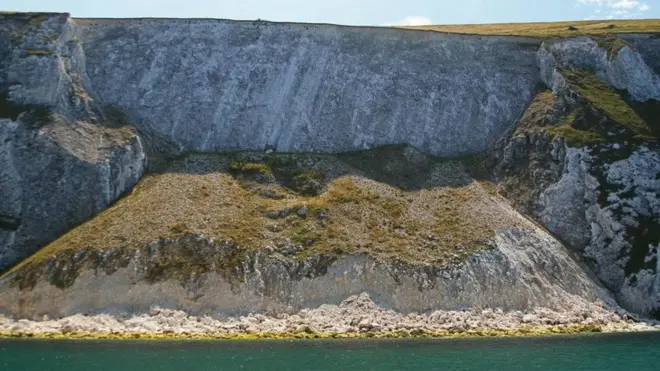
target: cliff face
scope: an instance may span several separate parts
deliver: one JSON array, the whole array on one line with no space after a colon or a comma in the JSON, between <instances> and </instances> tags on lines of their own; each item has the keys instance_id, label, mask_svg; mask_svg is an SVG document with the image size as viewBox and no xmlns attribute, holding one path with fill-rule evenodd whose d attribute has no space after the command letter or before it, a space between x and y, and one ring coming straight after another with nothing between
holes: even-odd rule
<instances>
[{"instance_id":1,"label":"cliff face","mask_svg":"<svg viewBox=\"0 0 660 371\"><path fill-rule=\"evenodd\" d=\"M507 37L475 37L414 31L332 26L203 20L166 21L160 20L79 20L90 80L104 103L118 106L138 122L182 145L187 150L218 151L275 148L279 151L341 152L393 143L409 143L434 155L451 156L471 154L484 150L492 139L502 134L523 110L539 80L536 62L537 40Z\"/></svg>"},{"instance_id":2,"label":"cliff face","mask_svg":"<svg viewBox=\"0 0 660 371\"><path fill-rule=\"evenodd\" d=\"M599 41L583 38L546 43L539 53L540 74L554 94L539 95L520 121L511 139L506 139L497 171L503 180L502 188L523 211L534 216L551 231L584 257L602 281L615 293L620 304L633 311L657 317L660 312L660 277L658 273L658 245L660 241L660 204L658 200L660 169L657 138L660 133L660 107L657 96L660 82L651 58L657 52L655 39L631 34L624 39ZM632 45L638 46L642 52L638 52Z\"/></svg>"},{"instance_id":3,"label":"cliff face","mask_svg":"<svg viewBox=\"0 0 660 371\"><path fill-rule=\"evenodd\" d=\"M654 317L660 308L659 254L660 228L658 133L660 116L657 36L633 35L542 40L528 38L446 34L408 30L205 20L73 20L66 15L11 15L0 21L0 104L0 269L9 267L111 204L140 180L145 169L147 151L153 160L174 153L276 149L289 155L267 152L222 154L214 162L200 154L166 160L125 199L18 265L1 279L0 311L20 316L67 315L83 312L143 312L155 304L199 313L236 314L257 311L291 311L325 302L339 303L348 296L367 291L380 304L403 312L494 306L514 310L544 306L560 310L596 300L615 307L609 293L598 286L600 279L624 308ZM534 218L558 238L553 237L507 205L507 200L495 194L493 183L522 212ZM383 147L374 151L333 154L394 143L407 143L415 147ZM480 155L459 162L426 157ZM594 280L575 256L586 261L598 278Z\"/></svg>"},{"instance_id":4,"label":"cliff face","mask_svg":"<svg viewBox=\"0 0 660 371\"><path fill-rule=\"evenodd\" d=\"M146 274L163 254L176 253L166 244L152 244L150 255L144 256L144 250L127 259L128 264L109 275L85 269L72 286L59 290L45 280L28 290L4 285L0 306L4 312L23 318L40 319L44 315L59 317L82 313L97 314L148 313L152 306L178 308L194 315L237 316L252 313L294 313L305 308L314 308L324 304L338 304L351 295L367 293L381 306L405 313L474 308L500 308L506 311L531 311L541 306L562 312L592 302L614 304L606 291L599 287L568 257L559 243L540 231L502 230L493 241L495 250L476 255L462 267L443 273L422 265L411 265L380 262L363 255L346 255L327 265L317 255L301 262L282 259L282 255L259 253L240 263L242 278L230 277L214 272L194 274L185 284L176 279L148 282ZM213 242L190 236L186 248L213 251Z\"/></svg>"}]
</instances>

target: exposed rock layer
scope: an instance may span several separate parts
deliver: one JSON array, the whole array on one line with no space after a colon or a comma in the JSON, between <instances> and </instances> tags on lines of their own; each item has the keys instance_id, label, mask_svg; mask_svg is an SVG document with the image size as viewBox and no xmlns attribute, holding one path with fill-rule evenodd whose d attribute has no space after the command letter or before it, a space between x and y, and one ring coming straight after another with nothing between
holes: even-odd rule
<instances>
[{"instance_id":1,"label":"exposed rock layer","mask_svg":"<svg viewBox=\"0 0 660 371\"><path fill-rule=\"evenodd\" d=\"M168 280L150 283L147 279L148 266L159 261L159 252L147 257L145 250L138 250L133 257L127 256L126 266L108 275L102 269L82 271L70 287L57 289L49 282L41 280L33 288L25 290L11 283L11 275L2 280L4 294L0 300L0 307L4 313L26 318L40 318L45 314L58 317L82 313L145 313L153 305L182 309L192 314L225 315L240 315L252 312L289 313L325 303L339 303L348 296L368 292L380 304L404 313L491 307L509 310L528 310L544 306L560 311L597 300L609 305L613 304L607 293L598 287L570 257L559 243L540 230L531 231L509 230L499 232L494 241L494 250L473 255L463 266L442 272L428 266L376 261L366 256L344 256L330 264L315 256L300 262L291 261L278 254L258 253L247 258L233 271L225 274L192 272L188 281ZM186 249L203 249L197 244L212 243L201 239L196 244L188 243Z\"/></svg>"}]
</instances>

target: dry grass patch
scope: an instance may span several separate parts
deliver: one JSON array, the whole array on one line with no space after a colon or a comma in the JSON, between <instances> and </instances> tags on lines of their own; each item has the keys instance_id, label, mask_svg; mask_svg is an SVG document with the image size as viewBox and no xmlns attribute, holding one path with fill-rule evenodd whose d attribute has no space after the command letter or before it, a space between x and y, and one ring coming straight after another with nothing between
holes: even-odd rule
<instances>
[{"instance_id":1,"label":"dry grass patch","mask_svg":"<svg viewBox=\"0 0 660 371\"><path fill-rule=\"evenodd\" d=\"M430 161L428 178L436 182L414 190L407 190L371 179L342 161L339 156L318 155L317 165L299 169L301 174L320 176L328 180L323 193L312 196L287 188L274 177L271 183L260 185L254 189L246 186L242 176L247 172L263 173L274 168L252 158L236 159L237 155L208 155L194 154L171 164L168 172L146 176L130 194L96 217L71 231L46 247L15 268L13 272L34 270L63 254L69 256L81 251L118 252L127 256L152 242L194 235L236 246L244 253L267 251L294 259L302 259L312 255L335 256L353 253L366 253L378 259L399 260L411 263L428 263L440 266L460 264L471 254L489 247L489 240L498 228L529 227L508 208L505 201L479 182L471 181L463 165L457 161ZM155 274L173 276L177 269L187 269L183 260L166 258ZM197 261L203 262L206 253L209 259L220 259L210 246L208 252L191 252ZM232 252L232 262L217 262L212 266L228 268L240 262L239 256ZM263 197L261 185L281 193L281 198ZM183 245L179 249L197 249L192 245ZM201 263L194 269L212 269Z\"/></svg>"},{"instance_id":2,"label":"dry grass patch","mask_svg":"<svg viewBox=\"0 0 660 371\"><path fill-rule=\"evenodd\" d=\"M517 23L487 24L457 25L437 25L406 27L405 28L453 33L487 35L525 36L546 38L551 37L564 37L584 35L600 35L622 33L660 33L660 19L645 19L643 20L604 20L561 22Z\"/></svg>"},{"instance_id":3,"label":"dry grass patch","mask_svg":"<svg viewBox=\"0 0 660 371\"><path fill-rule=\"evenodd\" d=\"M551 115L553 106L555 103L555 99L551 90L544 90L539 92L538 92L532 101L528 106L523 115L520 119L517 126L517 130L525 131L534 130L540 127L548 126L552 124L552 119Z\"/></svg>"}]
</instances>

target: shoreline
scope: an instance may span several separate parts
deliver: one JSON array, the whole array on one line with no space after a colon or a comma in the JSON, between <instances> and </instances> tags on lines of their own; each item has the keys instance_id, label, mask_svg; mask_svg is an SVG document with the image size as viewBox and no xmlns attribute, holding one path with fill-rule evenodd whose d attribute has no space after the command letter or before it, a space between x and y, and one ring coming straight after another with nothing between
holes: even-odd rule
<instances>
[{"instance_id":1,"label":"shoreline","mask_svg":"<svg viewBox=\"0 0 660 371\"><path fill-rule=\"evenodd\" d=\"M404 314L377 306L366 293L348 298L338 305L325 304L313 309L304 309L294 314L281 313L271 316L260 314L251 314L239 317L215 318L208 316L193 316L183 311L153 307L148 314L114 316L109 314L87 315L80 314L57 319L45 317L40 320L14 319L0 315L0 339L13 338L103 340L282 340L305 339L365 339L446 338L481 337L529 337L562 334L607 333L660 331L660 321L636 322L624 315L594 303L584 303L559 311L543 308L526 311L504 311L500 309L473 309L461 311L438 311L422 314Z\"/></svg>"},{"instance_id":2,"label":"shoreline","mask_svg":"<svg viewBox=\"0 0 660 371\"><path fill-rule=\"evenodd\" d=\"M605 327L574 325L575 326L540 328L524 328L508 330L486 329L459 331L446 331L432 332L421 329L409 331L383 332L339 333L294 332L290 333L217 333L213 334L167 333L56 333L6 332L0 332L0 340L14 339L53 340L106 340L129 341L133 340L148 341L212 341L289 340L372 339L446 339L469 338L496 338L541 337L567 335L605 334L628 333L640 333L659 332L660 328L646 328L642 329L624 328L609 329Z\"/></svg>"}]
</instances>

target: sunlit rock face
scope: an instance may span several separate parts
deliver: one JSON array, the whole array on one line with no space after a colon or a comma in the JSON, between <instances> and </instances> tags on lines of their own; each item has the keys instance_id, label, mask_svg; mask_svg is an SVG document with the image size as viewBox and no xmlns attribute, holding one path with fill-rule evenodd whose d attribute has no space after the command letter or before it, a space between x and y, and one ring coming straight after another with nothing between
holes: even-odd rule
<instances>
[{"instance_id":1,"label":"sunlit rock face","mask_svg":"<svg viewBox=\"0 0 660 371\"><path fill-rule=\"evenodd\" d=\"M119 106L136 120L191 150L216 151L274 148L280 151L340 152L390 143L409 143L434 155L455 156L479 152L507 129L528 103L539 80L536 57L539 41L524 38L467 36L393 29L207 20L117 20L79 20L91 83L105 103Z\"/></svg>"}]
</instances>

